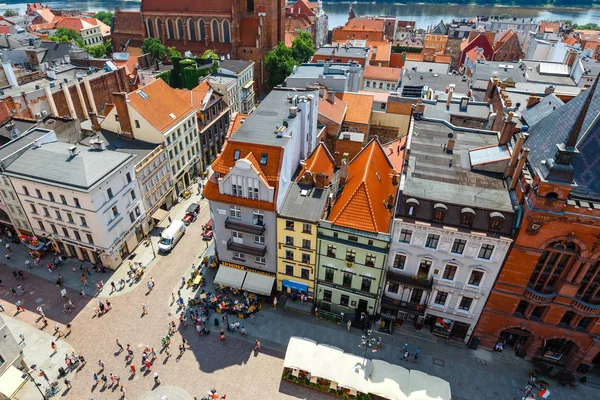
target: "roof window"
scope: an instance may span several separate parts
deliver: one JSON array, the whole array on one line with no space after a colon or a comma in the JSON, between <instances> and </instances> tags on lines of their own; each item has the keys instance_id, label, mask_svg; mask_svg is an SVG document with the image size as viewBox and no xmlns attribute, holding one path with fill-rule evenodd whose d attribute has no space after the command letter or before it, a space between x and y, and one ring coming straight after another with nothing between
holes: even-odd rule
<instances>
[{"instance_id":1,"label":"roof window","mask_svg":"<svg viewBox=\"0 0 600 400\"><path fill-rule=\"evenodd\" d=\"M236 150L238 149L234 150L234 161L236 161L240 159L240 150Z\"/></svg>"},{"instance_id":2,"label":"roof window","mask_svg":"<svg viewBox=\"0 0 600 400\"><path fill-rule=\"evenodd\" d=\"M261 155L260 164L264 164L263 165L267 163L268 155L265 153L264 153Z\"/></svg>"}]
</instances>

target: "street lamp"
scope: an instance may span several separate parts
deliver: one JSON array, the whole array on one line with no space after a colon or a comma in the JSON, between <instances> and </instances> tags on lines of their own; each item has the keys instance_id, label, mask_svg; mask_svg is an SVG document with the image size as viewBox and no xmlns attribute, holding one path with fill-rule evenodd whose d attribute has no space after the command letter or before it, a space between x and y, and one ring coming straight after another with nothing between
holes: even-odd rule
<instances>
[{"instance_id":1,"label":"street lamp","mask_svg":"<svg viewBox=\"0 0 600 400\"><path fill-rule=\"evenodd\" d=\"M369 349L376 345L376 339L374 338L370 338L370 337L372 333L371 329L366 331L366 337L364 334L361 338L361 342L358 346L361 348L364 348L363 361L363 363L366 359L366 354Z\"/></svg>"},{"instance_id":2,"label":"street lamp","mask_svg":"<svg viewBox=\"0 0 600 400\"><path fill-rule=\"evenodd\" d=\"M38 384L35 380L32 375L29 371L26 371L22 376L23 379L26 376L28 376L34 384L34 385L37 389L42 397L43 400L47 400L47 398L45 394L40 388L41 384ZM37 365L33 364L31 366L31 370L35 370ZM47 379L46 375L41 370L41 374Z\"/></svg>"}]
</instances>

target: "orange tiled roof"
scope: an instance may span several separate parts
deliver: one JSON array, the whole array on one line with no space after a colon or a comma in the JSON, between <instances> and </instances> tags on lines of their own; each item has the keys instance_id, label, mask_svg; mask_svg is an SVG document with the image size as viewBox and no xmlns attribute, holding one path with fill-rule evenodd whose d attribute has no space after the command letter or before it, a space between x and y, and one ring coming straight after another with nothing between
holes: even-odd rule
<instances>
[{"instance_id":1,"label":"orange tiled roof","mask_svg":"<svg viewBox=\"0 0 600 400\"><path fill-rule=\"evenodd\" d=\"M141 48L131 47L127 47L127 53L129 54L129 58L125 61L113 60L113 61L117 67L124 66L127 74L131 74L134 70L136 65L138 65L138 56L141 56L142 54Z\"/></svg>"},{"instance_id":2,"label":"orange tiled roof","mask_svg":"<svg viewBox=\"0 0 600 400\"><path fill-rule=\"evenodd\" d=\"M275 211L276 202L271 203L269 202L250 199L242 197L236 197L228 195L221 194L219 191L218 184L210 180L209 179L204 188L203 193L206 198L212 201L216 201L226 203L234 203L241 206L248 207L256 209L261 209L267 211Z\"/></svg>"},{"instance_id":3,"label":"orange tiled roof","mask_svg":"<svg viewBox=\"0 0 600 400\"><path fill-rule=\"evenodd\" d=\"M114 31L122 34L137 35L143 35L145 34L143 25L141 12L139 10L119 10L115 13L114 20Z\"/></svg>"},{"instance_id":4,"label":"orange tiled roof","mask_svg":"<svg viewBox=\"0 0 600 400\"><path fill-rule=\"evenodd\" d=\"M252 47L256 46L256 42L258 35L259 23L258 19L250 18L242 18L240 25L240 38L244 46L248 46Z\"/></svg>"},{"instance_id":5,"label":"orange tiled roof","mask_svg":"<svg viewBox=\"0 0 600 400\"><path fill-rule=\"evenodd\" d=\"M366 79L373 79L386 81L399 82L401 73L401 69L395 68L367 65L365 68L364 77Z\"/></svg>"},{"instance_id":6,"label":"orange tiled roof","mask_svg":"<svg viewBox=\"0 0 600 400\"><path fill-rule=\"evenodd\" d=\"M347 111L348 104L340 98L335 97L333 105L327 99L326 93L324 98L320 98L319 102L318 107L319 114L339 125L342 124Z\"/></svg>"},{"instance_id":7,"label":"orange tiled roof","mask_svg":"<svg viewBox=\"0 0 600 400\"><path fill-rule=\"evenodd\" d=\"M553 33L558 33L560 28L560 22L544 21L543 20L540 24L539 30L540 32Z\"/></svg>"},{"instance_id":8,"label":"orange tiled roof","mask_svg":"<svg viewBox=\"0 0 600 400\"><path fill-rule=\"evenodd\" d=\"M374 96L347 92L336 93L336 96L344 101L348 104L345 120L352 123L369 124L370 121L372 108L374 100Z\"/></svg>"},{"instance_id":9,"label":"orange tiled roof","mask_svg":"<svg viewBox=\"0 0 600 400\"><path fill-rule=\"evenodd\" d=\"M45 21L49 23L53 21L55 17L54 13L48 8L42 8L40 9L36 9L36 11Z\"/></svg>"},{"instance_id":10,"label":"orange tiled roof","mask_svg":"<svg viewBox=\"0 0 600 400\"><path fill-rule=\"evenodd\" d=\"M395 200L398 187L392 183L392 177L395 173L393 166L387 157L386 153L378 140L373 139L357 154L347 167L347 180L341 194L336 201L331 210L328 220L337 225L359 230L376 233L380 232L385 233L389 232L390 224L394 208L388 209L386 204L390 195Z\"/></svg>"},{"instance_id":11,"label":"orange tiled roof","mask_svg":"<svg viewBox=\"0 0 600 400\"><path fill-rule=\"evenodd\" d=\"M395 171L401 171L403 167L404 158L405 154L405 147L408 136L407 135L385 144L383 146L388 158L393 166Z\"/></svg>"},{"instance_id":12,"label":"orange tiled roof","mask_svg":"<svg viewBox=\"0 0 600 400\"><path fill-rule=\"evenodd\" d=\"M372 48L377 50L376 53L372 49L372 55L371 59L378 61L389 61L391 52L391 42L383 41L371 41L367 40L367 46L371 46Z\"/></svg>"},{"instance_id":13,"label":"orange tiled roof","mask_svg":"<svg viewBox=\"0 0 600 400\"><path fill-rule=\"evenodd\" d=\"M423 61L424 59L424 54L418 53L405 53L405 61Z\"/></svg>"},{"instance_id":14,"label":"orange tiled roof","mask_svg":"<svg viewBox=\"0 0 600 400\"><path fill-rule=\"evenodd\" d=\"M305 30L311 27L312 24L308 17L305 15L292 14L285 17L285 32L295 33L298 30Z\"/></svg>"},{"instance_id":15,"label":"orange tiled roof","mask_svg":"<svg viewBox=\"0 0 600 400\"><path fill-rule=\"evenodd\" d=\"M155 81L134 92L128 94L127 97L131 106L154 127L159 131L163 132L169 129L194 110L190 102L183 99L177 92L161 79L156 79ZM141 89L148 97L144 99L139 95Z\"/></svg>"},{"instance_id":16,"label":"orange tiled roof","mask_svg":"<svg viewBox=\"0 0 600 400\"><path fill-rule=\"evenodd\" d=\"M285 44L286 46L291 48L293 44L293 40L298 36L298 34L294 32L285 32Z\"/></svg>"},{"instance_id":17,"label":"orange tiled roof","mask_svg":"<svg viewBox=\"0 0 600 400\"><path fill-rule=\"evenodd\" d=\"M239 158L245 158L251 153L256 152L265 153L268 157L268 161L266 165L259 164L259 168L262 172L268 182L272 186L277 187L279 178L279 173L282 156L283 148L274 146L262 145L258 149L257 146L250 143L229 140L221 153L213 163L212 166L213 171L218 172L223 175L227 174L235 164L234 156L236 149L240 151Z\"/></svg>"},{"instance_id":18,"label":"orange tiled roof","mask_svg":"<svg viewBox=\"0 0 600 400\"><path fill-rule=\"evenodd\" d=\"M435 55L434 62L439 63L450 63L451 61L451 56L449 55Z\"/></svg>"},{"instance_id":19,"label":"orange tiled roof","mask_svg":"<svg viewBox=\"0 0 600 400\"><path fill-rule=\"evenodd\" d=\"M570 37L566 39L565 38L564 43L570 46L572 46L577 43L577 41L574 37Z\"/></svg>"},{"instance_id":20,"label":"orange tiled roof","mask_svg":"<svg viewBox=\"0 0 600 400\"><path fill-rule=\"evenodd\" d=\"M385 21L377 19L365 19L358 18L348 21L347 23L342 29L354 30L358 29L366 31L377 31L384 32L384 27Z\"/></svg>"},{"instance_id":21,"label":"orange tiled roof","mask_svg":"<svg viewBox=\"0 0 600 400\"><path fill-rule=\"evenodd\" d=\"M335 169L335 163L334 159L323 142L320 142L305 162L306 163L299 174L297 180L300 180L307 171L311 173L313 177L318 173L322 173L326 175L331 179Z\"/></svg>"}]
</instances>

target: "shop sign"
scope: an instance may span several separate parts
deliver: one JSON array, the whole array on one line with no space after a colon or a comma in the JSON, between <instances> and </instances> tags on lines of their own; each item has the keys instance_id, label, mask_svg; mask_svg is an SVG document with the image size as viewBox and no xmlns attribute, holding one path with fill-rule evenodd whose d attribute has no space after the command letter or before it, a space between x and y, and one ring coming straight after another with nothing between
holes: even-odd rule
<instances>
[{"instance_id":1,"label":"shop sign","mask_svg":"<svg viewBox=\"0 0 600 400\"><path fill-rule=\"evenodd\" d=\"M382 318L390 320L395 320L396 318L396 316L392 314L385 312L383 312L380 314L381 318Z\"/></svg>"},{"instance_id":2,"label":"shop sign","mask_svg":"<svg viewBox=\"0 0 600 400\"><path fill-rule=\"evenodd\" d=\"M225 261L221 261L221 265L242 270L256 273L272 277L276 277L276 274L264 271L259 270L241 265Z\"/></svg>"},{"instance_id":3,"label":"shop sign","mask_svg":"<svg viewBox=\"0 0 600 400\"><path fill-rule=\"evenodd\" d=\"M346 287L320 281L319 284L339 290L355 294L356 295L369 298L376 299L376 295L369 293L364 292L356 289Z\"/></svg>"},{"instance_id":4,"label":"shop sign","mask_svg":"<svg viewBox=\"0 0 600 400\"><path fill-rule=\"evenodd\" d=\"M226 215L226 210L222 209L217 209L217 213L221 215Z\"/></svg>"}]
</instances>

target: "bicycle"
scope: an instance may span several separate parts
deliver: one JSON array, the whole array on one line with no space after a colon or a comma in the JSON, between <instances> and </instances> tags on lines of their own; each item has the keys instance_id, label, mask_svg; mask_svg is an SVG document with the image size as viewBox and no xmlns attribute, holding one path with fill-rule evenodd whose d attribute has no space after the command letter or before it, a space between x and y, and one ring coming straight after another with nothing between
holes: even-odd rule
<instances>
[{"instance_id":1,"label":"bicycle","mask_svg":"<svg viewBox=\"0 0 600 400\"><path fill-rule=\"evenodd\" d=\"M58 382L54 382L50 384L50 385L46 390L46 398L50 398L61 390L61 386Z\"/></svg>"}]
</instances>

